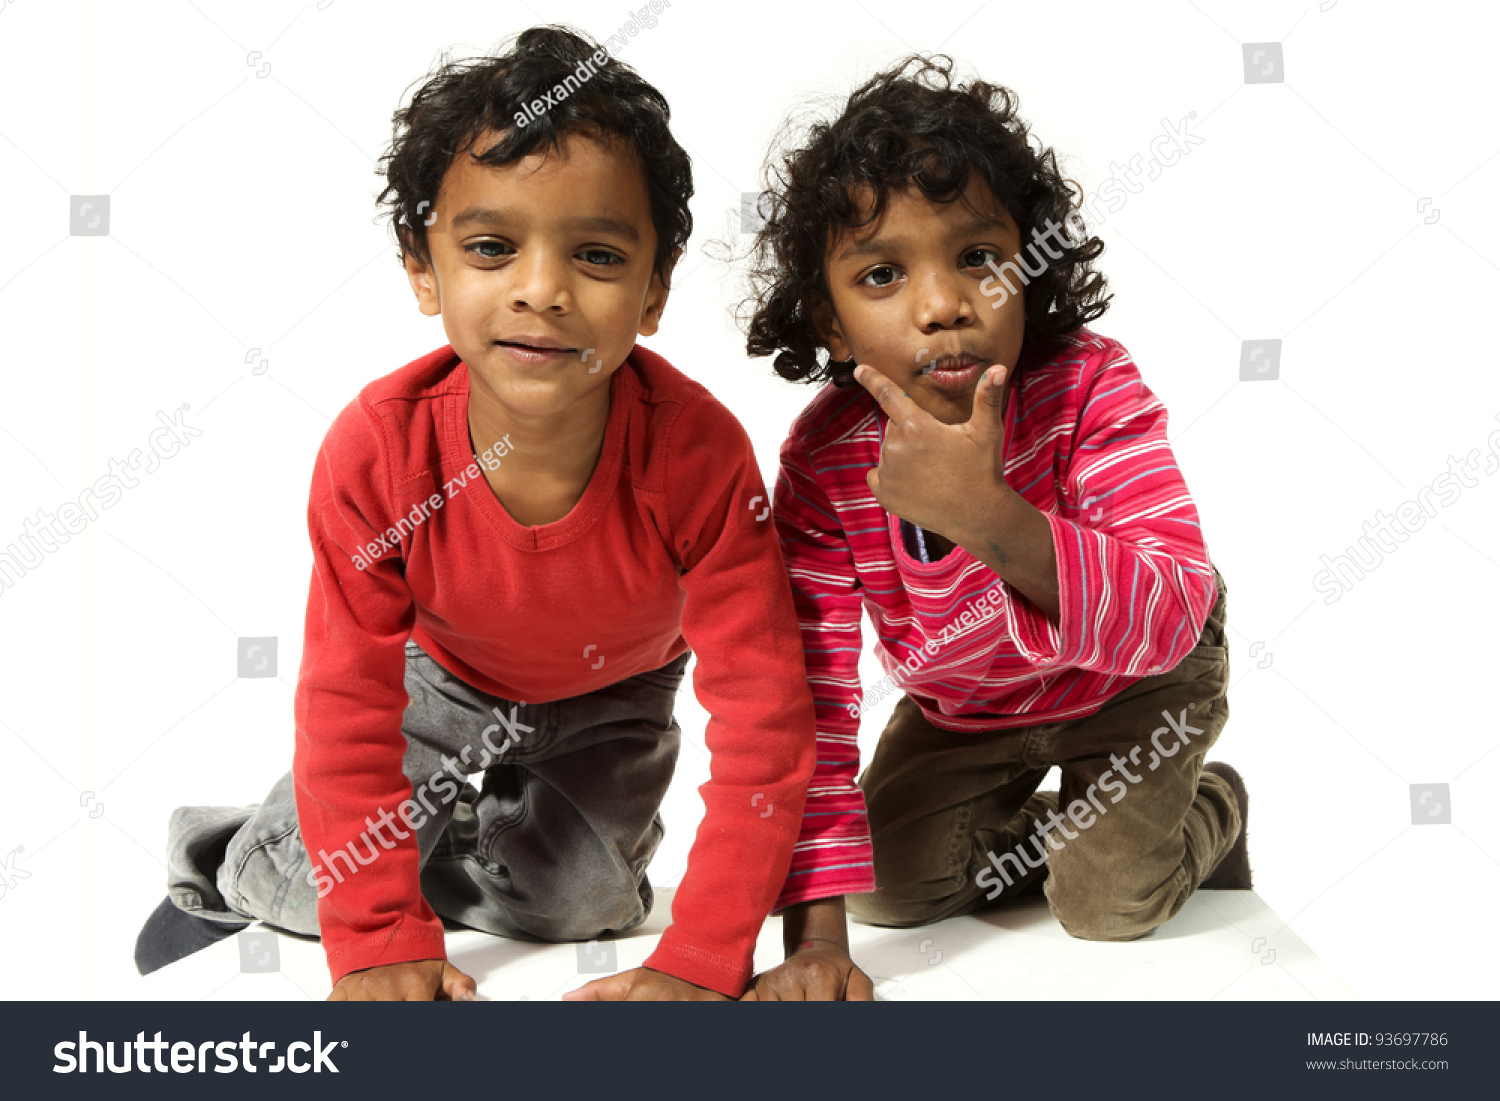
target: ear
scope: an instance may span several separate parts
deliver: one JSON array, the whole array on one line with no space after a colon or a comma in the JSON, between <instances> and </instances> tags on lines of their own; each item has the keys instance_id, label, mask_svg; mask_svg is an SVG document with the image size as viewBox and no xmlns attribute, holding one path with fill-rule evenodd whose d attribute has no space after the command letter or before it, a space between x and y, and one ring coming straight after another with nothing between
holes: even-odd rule
<instances>
[{"instance_id":1,"label":"ear","mask_svg":"<svg viewBox=\"0 0 1500 1101\"><path fill-rule=\"evenodd\" d=\"M817 333L829 352L831 359L838 362L846 362L854 358L837 317L827 300L820 297L809 311L809 316Z\"/></svg>"},{"instance_id":2,"label":"ear","mask_svg":"<svg viewBox=\"0 0 1500 1101\"><path fill-rule=\"evenodd\" d=\"M656 332L670 292L670 279L683 250L679 247L669 255L662 271L653 274L644 303L638 334L644 336L653 336Z\"/></svg>"},{"instance_id":3,"label":"ear","mask_svg":"<svg viewBox=\"0 0 1500 1101\"><path fill-rule=\"evenodd\" d=\"M434 270L425 266L409 251L403 250L403 262L422 314L429 316L437 316L441 313L440 290Z\"/></svg>"}]
</instances>

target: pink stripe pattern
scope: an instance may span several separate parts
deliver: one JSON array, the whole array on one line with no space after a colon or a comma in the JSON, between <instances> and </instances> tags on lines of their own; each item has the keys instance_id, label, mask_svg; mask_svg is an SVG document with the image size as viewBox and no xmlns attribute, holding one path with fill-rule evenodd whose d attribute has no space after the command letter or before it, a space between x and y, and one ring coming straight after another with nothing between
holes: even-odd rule
<instances>
[{"instance_id":1,"label":"pink stripe pattern","mask_svg":"<svg viewBox=\"0 0 1500 1101\"><path fill-rule=\"evenodd\" d=\"M878 463L887 415L864 389L825 386L795 421L782 447L773 514L789 573L817 717L818 757L788 878L775 907L875 889L865 802L856 781L859 764L861 613L868 612L876 632L876 653L882 665L939 728L973 734L1085 716L1135 680L1172 668L1196 645L1217 590L1198 515L1167 439L1167 409L1146 385L1123 345L1083 327L1044 356L1023 352L1006 411L1005 475L1008 485L1047 516L1058 561L1061 614L1055 625L1020 593L961 547L926 565L906 552L898 518L882 509L867 486L866 472Z\"/></svg>"}]
</instances>

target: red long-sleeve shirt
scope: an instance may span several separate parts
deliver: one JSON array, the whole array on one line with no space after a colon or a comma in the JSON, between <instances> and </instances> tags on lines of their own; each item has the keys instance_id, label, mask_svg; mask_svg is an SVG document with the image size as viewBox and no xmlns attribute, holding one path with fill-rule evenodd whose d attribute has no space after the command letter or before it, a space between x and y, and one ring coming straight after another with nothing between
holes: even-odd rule
<instances>
[{"instance_id":1,"label":"red long-sleeve shirt","mask_svg":"<svg viewBox=\"0 0 1500 1101\"><path fill-rule=\"evenodd\" d=\"M792 582L818 718L818 760L792 868L775 907L875 888L864 797L857 785L859 714L878 697L904 689L933 725L968 735L1089 715L1132 682L1173 667L1197 642L1217 592L1197 513L1167 439L1167 412L1120 343L1083 327L1046 356L1025 355L1006 411L1004 475L1009 486L1046 515L1058 563L1061 620L1055 626L1032 603L960 546L926 564L906 551L897 517L883 510L867 486L867 471L877 465L888 417L865 389L825 387L796 420L782 451L774 512ZM870 614L887 679L862 695L858 675L861 610Z\"/></svg>"},{"instance_id":2,"label":"red long-sleeve shirt","mask_svg":"<svg viewBox=\"0 0 1500 1101\"><path fill-rule=\"evenodd\" d=\"M314 559L296 698L295 789L301 833L312 860L359 837L382 808L394 814L413 789L403 774L404 644L410 636L445 669L484 692L533 704L580 695L665 664L689 647L696 653L695 691L706 712L712 778L698 789L707 807L673 904L673 920L646 965L735 997L749 978L754 942L787 872L815 756L815 725L790 590L750 441L739 422L706 389L639 345L610 380L610 405L599 462L578 504L557 522L527 528L511 518L486 482L468 439L469 369L447 345L366 386L334 422L318 453L307 512ZM382 964L445 957L442 925L420 894L415 833L400 841L325 893L317 909L332 978Z\"/></svg>"}]
</instances>

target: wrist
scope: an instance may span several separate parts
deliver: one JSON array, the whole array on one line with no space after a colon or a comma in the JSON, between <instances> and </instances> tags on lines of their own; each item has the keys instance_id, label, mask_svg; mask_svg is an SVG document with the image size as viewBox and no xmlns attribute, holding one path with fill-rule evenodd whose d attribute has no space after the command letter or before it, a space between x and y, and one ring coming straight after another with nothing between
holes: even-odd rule
<instances>
[{"instance_id":1,"label":"wrist","mask_svg":"<svg viewBox=\"0 0 1500 1101\"><path fill-rule=\"evenodd\" d=\"M795 945L795 951L824 949L831 947L847 954L848 947L845 941L819 937L805 937Z\"/></svg>"},{"instance_id":2,"label":"wrist","mask_svg":"<svg viewBox=\"0 0 1500 1101\"><path fill-rule=\"evenodd\" d=\"M782 911L784 953L789 957L803 948L806 941L814 945L831 946L847 952L848 944L844 901L841 895L792 905Z\"/></svg>"},{"instance_id":3,"label":"wrist","mask_svg":"<svg viewBox=\"0 0 1500 1101\"><path fill-rule=\"evenodd\" d=\"M997 484L985 485L970 496L965 514L956 518L952 526L953 533L948 535L952 542L978 557L979 553L1015 527L1017 504L1025 505L1024 499L1002 480Z\"/></svg>"}]
</instances>

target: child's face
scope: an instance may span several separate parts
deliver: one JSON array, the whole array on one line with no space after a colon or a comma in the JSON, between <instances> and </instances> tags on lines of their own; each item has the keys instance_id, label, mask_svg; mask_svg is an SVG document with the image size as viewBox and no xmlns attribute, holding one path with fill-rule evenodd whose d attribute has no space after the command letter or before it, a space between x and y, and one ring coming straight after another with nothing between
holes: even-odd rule
<instances>
[{"instance_id":1,"label":"child's face","mask_svg":"<svg viewBox=\"0 0 1500 1101\"><path fill-rule=\"evenodd\" d=\"M834 237L826 254L825 273L832 301L815 315L832 357L874 367L902 388L923 410L944 423L955 424L970 420L975 386L986 368L997 363L1014 369L1025 332L1022 277L1010 277L1011 294L1003 281L990 278L988 295L980 284L993 273L986 260L998 267L1020 251L1020 229L982 181L972 176L962 199L948 203L934 203L915 188L891 192L882 219L857 231L844 230ZM873 199L867 193L862 200L867 212Z\"/></svg>"},{"instance_id":2,"label":"child's face","mask_svg":"<svg viewBox=\"0 0 1500 1101\"><path fill-rule=\"evenodd\" d=\"M427 230L432 269L407 256L406 267L423 314L441 316L449 342L469 367L473 391L521 416L550 417L601 391L640 335L654 334L668 291L651 273L657 244L643 171L623 148L569 133L552 156L539 152L502 167L478 166L467 153L455 157L446 174ZM482 152L499 135L489 134L474 147Z\"/></svg>"}]
</instances>

